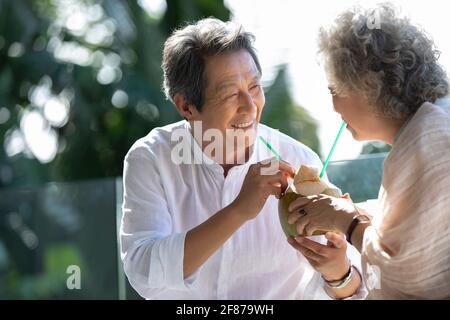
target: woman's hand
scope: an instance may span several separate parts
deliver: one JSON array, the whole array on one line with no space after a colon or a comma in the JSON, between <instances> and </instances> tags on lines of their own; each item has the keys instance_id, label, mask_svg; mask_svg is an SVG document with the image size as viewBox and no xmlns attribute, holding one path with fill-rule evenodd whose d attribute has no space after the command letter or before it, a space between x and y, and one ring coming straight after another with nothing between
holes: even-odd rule
<instances>
[{"instance_id":1,"label":"woman's hand","mask_svg":"<svg viewBox=\"0 0 450 320\"><path fill-rule=\"evenodd\" d=\"M342 279L351 267L346 255L347 244L344 236L340 234L331 232L327 232L325 236L328 241L327 245L323 245L312 240L302 237L289 237L288 242L296 249L302 253L316 271L320 272L325 280L330 281L336 281Z\"/></svg>"},{"instance_id":2,"label":"woman's hand","mask_svg":"<svg viewBox=\"0 0 450 320\"><path fill-rule=\"evenodd\" d=\"M289 207L290 214L288 218L288 223L292 224L296 223L296 229L299 234L306 233L306 235L310 236L317 230L339 232L337 233L345 234L354 216L358 214L357 210L351 201L347 198L337 198L321 194L312 196L298 198L291 203Z\"/></svg>"}]
</instances>

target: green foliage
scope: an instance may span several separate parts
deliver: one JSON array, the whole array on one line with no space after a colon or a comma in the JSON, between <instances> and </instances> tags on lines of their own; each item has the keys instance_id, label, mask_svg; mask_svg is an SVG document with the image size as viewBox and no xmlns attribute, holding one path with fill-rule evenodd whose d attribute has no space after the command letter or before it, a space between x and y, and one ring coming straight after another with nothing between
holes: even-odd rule
<instances>
[{"instance_id":1,"label":"green foliage","mask_svg":"<svg viewBox=\"0 0 450 320\"><path fill-rule=\"evenodd\" d=\"M65 285L68 274L65 272L68 265L77 265L81 270L85 270L80 253L78 252L76 248L68 244L61 244L47 247L45 253L43 269L41 273L35 274L21 274L15 269L11 268L4 278L4 285L3 290L0 290L0 297L7 297L10 299L45 299L62 297L68 291Z\"/></svg>"},{"instance_id":2,"label":"green foliage","mask_svg":"<svg viewBox=\"0 0 450 320\"><path fill-rule=\"evenodd\" d=\"M266 97L266 103L262 118L262 122L275 129L278 129L282 132L294 138L303 143L320 155L320 143L317 134L317 123L308 113L303 107L295 104L290 94L285 67L281 67L277 76L271 87L267 90Z\"/></svg>"}]
</instances>

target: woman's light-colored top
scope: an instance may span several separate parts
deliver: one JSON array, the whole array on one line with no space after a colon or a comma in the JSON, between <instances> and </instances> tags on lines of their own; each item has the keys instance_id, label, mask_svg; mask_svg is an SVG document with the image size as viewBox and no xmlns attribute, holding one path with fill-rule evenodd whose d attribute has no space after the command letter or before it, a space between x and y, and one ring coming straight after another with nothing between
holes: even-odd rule
<instances>
[{"instance_id":1,"label":"woman's light-colored top","mask_svg":"<svg viewBox=\"0 0 450 320\"><path fill-rule=\"evenodd\" d=\"M268 148L257 142L250 160L245 164L233 167L225 178L221 166L214 162L205 163L202 158L204 154L190 133L189 124L184 121L160 128L155 129L148 135L135 143L125 158L123 217L121 228L121 250L125 272L130 282L140 295L149 299L329 299L323 288L323 282L319 273L315 272L305 258L288 244L281 228L278 216L278 200L271 196L257 217L246 223L190 277L183 279L184 242L187 231L195 227L232 202L238 194L250 164L272 157ZM257 132L268 140L284 159L296 167L302 164L322 166L318 156L308 148L283 134L260 124ZM176 146L181 135L187 144L185 149L194 159L196 164L178 164L171 160L173 151L182 152ZM347 253L354 264L360 267L360 254L350 245ZM367 292L361 290L353 299L363 298Z\"/></svg>"},{"instance_id":2,"label":"woman's light-colored top","mask_svg":"<svg viewBox=\"0 0 450 320\"><path fill-rule=\"evenodd\" d=\"M374 217L373 226L367 229L364 236L362 259L365 280L369 291L369 299L437 299L450 298L450 99L440 99L435 104L424 103L410 120L403 127L397 135L391 151L385 161L382 183L379 195L379 213Z\"/></svg>"}]
</instances>

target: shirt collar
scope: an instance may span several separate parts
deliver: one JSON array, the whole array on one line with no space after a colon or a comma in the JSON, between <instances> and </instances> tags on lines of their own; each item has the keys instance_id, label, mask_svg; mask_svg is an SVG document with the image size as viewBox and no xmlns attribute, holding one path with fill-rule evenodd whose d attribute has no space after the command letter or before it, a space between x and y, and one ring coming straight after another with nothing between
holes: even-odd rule
<instances>
[{"instance_id":1,"label":"shirt collar","mask_svg":"<svg viewBox=\"0 0 450 320\"><path fill-rule=\"evenodd\" d=\"M413 115L410 115L405 121L397 132L394 138L393 144L397 141L406 128L413 117Z\"/></svg>"},{"instance_id":2,"label":"shirt collar","mask_svg":"<svg viewBox=\"0 0 450 320\"><path fill-rule=\"evenodd\" d=\"M188 141L190 145L193 155L194 163L204 166L216 172L223 174L224 172L223 167L205 154L200 146L193 136L190 123L184 119L184 126L187 132ZM234 166L231 170L235 171L241 169L241 170L245 169L252 164L257 163L258 159L259 144L257 139L255 139L252 153L248 161L243 164ZM259 129L259 123L256 129L256 138L258 137Z\"/></svg>"}]
</instances>

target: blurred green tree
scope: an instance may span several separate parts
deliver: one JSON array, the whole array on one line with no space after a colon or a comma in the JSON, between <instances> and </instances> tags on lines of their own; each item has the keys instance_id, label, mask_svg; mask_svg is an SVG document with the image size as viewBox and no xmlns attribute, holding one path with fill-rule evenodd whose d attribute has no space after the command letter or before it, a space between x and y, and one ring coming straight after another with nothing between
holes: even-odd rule
<instances>
[{"instance_id":1,"label":"blurred green tree","mask_svg":"<svg viewBox=\"0 0 450 320\"><path fill-rule=\"evenodd\" d=\"M317 133L318 127L317 123L302 106L297 105L294 101L289 90L289 86L286 71L286 66L280 66L278 73L272 85L267 89L266 96L266 103L262 118L262 122L275 129L278 129L282 132L302 142L316 152L320 157L320 142Z\"/></svg>"}]
</instances>

